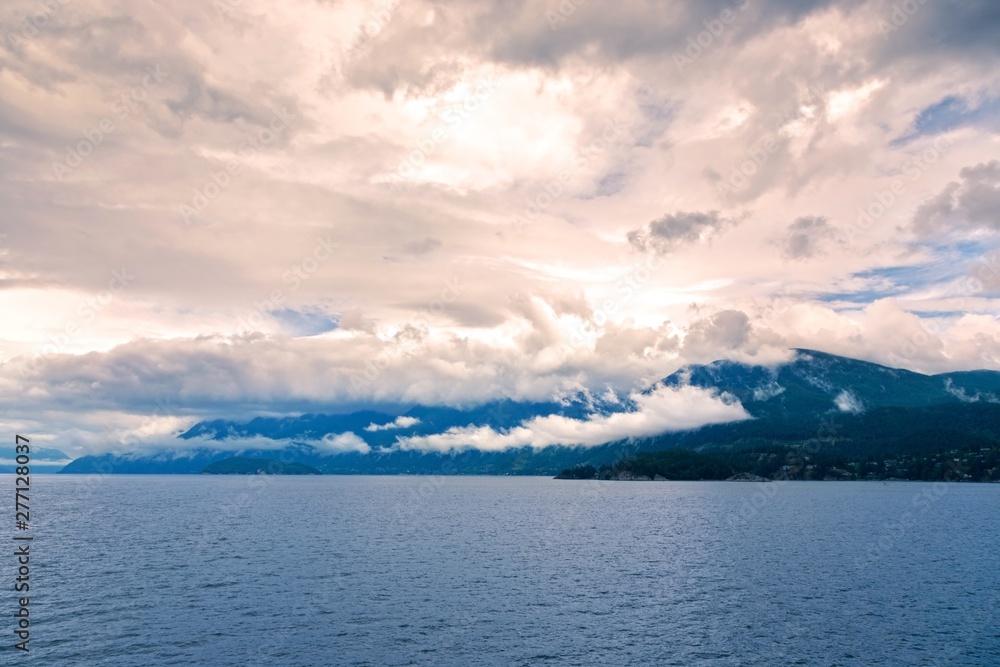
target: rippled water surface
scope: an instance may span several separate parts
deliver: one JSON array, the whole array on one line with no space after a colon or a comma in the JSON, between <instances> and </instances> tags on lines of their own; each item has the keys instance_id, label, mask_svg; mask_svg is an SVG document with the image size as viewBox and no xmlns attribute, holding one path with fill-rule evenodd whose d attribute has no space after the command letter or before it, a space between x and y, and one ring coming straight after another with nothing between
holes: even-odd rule
<instances>
[{"instance_id":1,"label":"rippled water surface","mask_svg":"<svg viewBox=\"0 0 1000 667\"><path fill-rule=\"evenodd\" d=\"M13 650L13 619L4 622L0 663L34 665L281 665L1000 665L1000 485L793 483L786 484L586 482L504 477L282 477L124 476L95 480L71 476L35 476L32 481L32 649L27 662ZM13 557L3 558L3 609L14 610ZM13 477L2 481L12 506Z\"/></svg>"}]
</instances>

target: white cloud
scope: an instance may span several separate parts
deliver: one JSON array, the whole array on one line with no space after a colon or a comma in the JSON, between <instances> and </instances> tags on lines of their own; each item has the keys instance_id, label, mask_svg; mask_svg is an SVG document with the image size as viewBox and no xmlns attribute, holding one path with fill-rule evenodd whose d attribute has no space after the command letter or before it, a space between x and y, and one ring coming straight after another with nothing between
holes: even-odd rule
<instances>
[{"instance_id":1,"label":"white cloud","mask_svg":"<svg viewBox=\"0 0 1000 667\"><path fill-rule=\"evenodd\" d=\"M443 452L468 449L495 451L528 446L538 449L554 445L581 446L591 447L618 440L648 437L671 431L687 430L709 424L743 420L750 418L738 401L723 398L703 389L686 386L677 388L658 387L648 394L633 394L631 398L637 406L635 411L592 416L586 420L574 419L556 415L534 418L517 427L501 432L487 426L453 428L441 434L397 438L397 447L406 450L439 451Z\"/></svg>"},{"instance_id":2,"label":"white cloud","mask_svg":"<svg viewBox=\"0 0 1000 667\"><path fill-rule=\"evenodd\" d=\"M834 402L837 408L842 412L857 414L864 412L864 406L854 394L848 390L843 390L835 397Z\"/></svg>"},{"instance_id":3,"label":"white cloud","mask_svg":"<svg viewBox=\"0 0 1000 667\"><path fill-rule=\"evenodd\" d=\"M374 432L378 431L399 429L404 428L408 428L420 423L421 420L419 418L404 416L399 416L396 419L389 423L380 425L373 423L366 427L365 426L365 431Z\"/></svg>"},{"instance_id":4,"label":"white cloud","mask_svg":"<svg viewBox=\"0 0 1000 667\"><path fill-rule=\"evenodd\" d=\"M310 441L309 444L312 444L319 450L326 453L340 453L354 451L361 453L369 453L371 450L370 446L361 438L352 432L347 432L338 434L330 434L317 441Z\"/></svg>"}]
</instances>

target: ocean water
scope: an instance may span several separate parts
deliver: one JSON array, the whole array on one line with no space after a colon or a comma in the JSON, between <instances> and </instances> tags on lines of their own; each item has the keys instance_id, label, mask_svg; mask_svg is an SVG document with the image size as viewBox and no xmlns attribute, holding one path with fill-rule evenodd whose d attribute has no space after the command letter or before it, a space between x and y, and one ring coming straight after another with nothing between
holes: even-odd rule
<instances>
[{"instance_id":1,"label":"ocean water","mask_svg":"<svg viewBox=\"0 0 1000 667\"><path fill-rule=\"evenodd\" d=\"M786 483L782 484L593 482L507 477L396 477L34 476L32 489L31 652L25 657L12 648L14 619L5 611L0 664L157 666L480 665L927 665L1000 665L1000 485L893 483ZM13 557L1 561L3 610L15 610ZM13 498L13 477L3 476L4 497Z\"/></svg>"}]
</instances>

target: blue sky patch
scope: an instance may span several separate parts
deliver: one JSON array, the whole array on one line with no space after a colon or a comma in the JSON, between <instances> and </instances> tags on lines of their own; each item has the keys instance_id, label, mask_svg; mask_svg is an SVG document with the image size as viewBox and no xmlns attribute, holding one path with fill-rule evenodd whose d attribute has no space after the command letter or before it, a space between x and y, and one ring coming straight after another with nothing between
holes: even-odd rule
<instances>
[{"instance_id":1,"label":"blue sky patch","mask_svg":"<svg viewBox=\"0 0 1000 667\"><path fill-rule=\"evenodd\" d=\"M318 335L336 329L339 321L324 313L304 310L300 311L288 308L269 310L269 314L281 323L284 330L290 335L298 337Z\"/></svg>"},{"instance_id":2,"label":"blue sky patch","mask_svg":"<svg viewBox=\"0 0 1000 667\"><path fill-rule=\"evenodd\" d=\"M964 98L954 95L950 95L920 111L914 120L911 130L902 136L892 141L890 145L895 146L905 145L922 136L933 136L965 125L979 125L997 121L1000 116L1000 98L988 99L978 106L972 108Z\"/></svg>"},{"instance_id":3,"label":"blue sky patch","mask_svg":"<svg viewBox=\"0 0 1000 667\"><path fill-rule=\"evenodd\" d=\"M847 302L857 304L866 304L884 298L901 296L953 280L965 274L964 262L943 262L936 261L923 264L887 267L854 273L851 278L863 280L870 287L852 291L838 291L819 294L815 297L821 302Z\"/></svg>"}]
</instances>

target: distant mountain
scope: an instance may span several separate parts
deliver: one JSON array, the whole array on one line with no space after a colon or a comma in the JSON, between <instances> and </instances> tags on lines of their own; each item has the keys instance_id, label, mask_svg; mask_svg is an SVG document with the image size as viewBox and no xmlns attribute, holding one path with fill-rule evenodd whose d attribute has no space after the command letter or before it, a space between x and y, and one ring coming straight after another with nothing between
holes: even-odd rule
<instances>
[{"instance_id":1,"label":"distant mountain","mask_svg":"<svg viewBox=\"0 0 1000 667\"><path fill-rule=\"evenodd\" d=\"M426 453L393 449L397 436L434 435L455 427L488 426L502 432L535 417L558 415L578 419L636 409L629 400L611 401L580 395L561 402L497 401L469 409L417 406L398 416L366 410L347 414L314 414L285 418L257 418L245 423L222 420L200 422L179 437L184 440L199 439L219 442L218 449L207 445L179 454L164 453L151 457L116 455L84 457L67 465L63 472L87 472L103 469L126 473L195 473L211 463L234 455L226 439L256 437L289 442L279 453L266 449L240 452L244 456L300 462L334 474L464 473L477 474L553 474L578 464L609 465L627 455L676 447L696 451L747 451L770 447L802 447L820 441L831 456L889 456L901 453L967 447L988 448L1000 440L1000 371L977 371L927 375L801 348L790 363L769 367L722 361L685 367L662 381L668 387L691 385L727 395L740 402L753 419L709 426L638 440L615 442L596 447L549 447L535 451L529 447L501 452L466 451L460 454ZM372 451L333 454L316 446L316 440L349 432L364 439Z\"/></svg>"},{"instance_id":2,"label":"distant mountain","mask_svg":"<svg viewBox=\"0 0 1000 667\"><path fill-rule=\"evenodd\" d=\"M435 406L415 406L398 416L369 410L343 414L307 414L299 417L271 418L260 417L243 423L224 420L202 421L178 437L182 440L200 439L219 442L219 448L204 445L193 449L180 442L177 453L166 452L151 456L109 454L80 457L65 467L63 473L86 473L108 471L125 474L197 474L208 464L234 455L232 448L226 446L226 439L259 437L272 440L286 440L292 443L280 450L280 460L302 462L332 474L452 474L457 472L473 474L545 474L574 463L580 456L579 448L557 447L536 452L529 447L501 452L468 451L457 455L444 455L391 449L397 437L439 434L453 427L486 426L503 431L536 417L558 415L576 419L634 408L626 398L615 402L579 395L560 402L521 402L505 399L466 409ZM311 442L349 432L361 437L372 449L371 453L350 452L331 454ZM240 452L244 457L276 458L274 449L249 449ZM608 451L607 460L613 461L618 451Z\"/></svg>"},{"instance_id":3,"label":"distant mountain","mask_svg":"<svg viewBox=\"0 0 1000 667\"><path fill-rule=\"evenodd\" d=\"M30 459L29 467L32 472L57 472L64 468L70 460L69 456L59 450L37 447L33 443L29 443L30 450L28 455ZM0 473L15 473L18 466L16 459L18 453L13 445L8 446L0 446Z\"/></svg>"},{"instance_id":4,"label":"distant mountain","mask_svg":"<svg viewBox=\"0 0 1000 667\"><path fill-rule=\"evenodd\" d=\"M285 463L272 459L237 457L229 457L209 464L202 469L201 474L255 475L317 475L321 472L313 467L298 463Z\"/></svg>"},{"instance_id":5,"label":"distant mountain","mask_svg":"<svg viewBox=\"0 0 1000 667\"><path fill-rule=\"evenodd\" d=\"M360 411L347 414L308 414L297 417L275 418L257 418L242 424L224 420L200 422L181 435L182 439L203 438L222 440L232 437L247 437L260 436L276 440L287 439L318 440L324 436L350 432L364 436L365 441L373 447L390 446L399 436L429 435L443 432L452 427L477 426L490 426L496 429L509 429L531 418L556 414L572 418L582 419L593 413L605 413L623 407L602 401L585 400L580 396L562 403L550 402L522 402L502 400L467 409L418 405L397 416L373 411ZM412 425L394 426L399 416L413 421ZM382 428L377 430L366 430L372 425Z\"/></svg>"}]
</instances>

